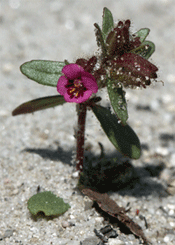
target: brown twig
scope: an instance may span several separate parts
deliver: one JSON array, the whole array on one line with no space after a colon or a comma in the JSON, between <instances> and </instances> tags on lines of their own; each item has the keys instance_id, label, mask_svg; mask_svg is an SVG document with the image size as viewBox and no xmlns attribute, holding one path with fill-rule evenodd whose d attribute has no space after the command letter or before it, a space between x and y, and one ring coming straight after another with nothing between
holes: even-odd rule
<instances>
[{"instance_id":1,"label":"brown twig","mask_svg":"<svg viewBox=\"0 0 175 245\"><path fill-rule=\"evenodd\" d=\"M133 234L141 238L142 238L143 241L145 245L151 244L147 239L144 234L142 228L137 224L129 217L126 215L126 211L125 208L118 206L116 202L109 197L107 193L100 193L96 191L89 188L84 188L83 185L80 189L83 194L88 196L91 200L95 201L102 210L107 213L111 216L115 218L116 218L127 227L128 227Z\"/></svg>"}]
</instances>

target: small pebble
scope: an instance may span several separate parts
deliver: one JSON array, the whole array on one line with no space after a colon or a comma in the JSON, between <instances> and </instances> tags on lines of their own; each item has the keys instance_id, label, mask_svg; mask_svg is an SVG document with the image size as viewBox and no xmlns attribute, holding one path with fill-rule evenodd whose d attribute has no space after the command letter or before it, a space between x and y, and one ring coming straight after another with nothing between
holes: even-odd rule
<instances>
[{"instance_id":1,"label":"small pebble","mask_svg":"<svg viewBox=\"0 0 175 245\"><path fill-rule=\"evenodd\" d=\"M171 179L169 183L168 183L171 187L175 187L175 179L172 180Z\"/></svg>"},{"instance_id":2,"label":"small pebble","mask_svg":"<svg viewBox=\"0 0 175 245\"><path fill-rule=\"evenodd\" d=\"M79 176L79 171L75 171L77 172L72 173L72 178L78 178Z\"/></svg>"},{"instance_id":3,"label":"small pebble","mask_svg":"<svg viewBox=\"0 0 175 245\"><path fill-rule=\"evenodd\" d=\"M175 210L175 205L173 204L167 204L167 208Z\"/></svg>"},{"instance_id":4,"label":"small pebble","mask_svg":"<svg viewBox=\"0 0 175 245\"><path fill-rule=\"evenodd\" d=\"M0 238L0 240L4 240L3 239L11 237L13 234L13 230L9 229L7 229L4 234L4 236L3 234Z\"/></svg>"},{"instance_id":5,"label":"small pebble","mask_svg":"<svg viewBox=\"0 0 175 245\"><path fill-rule=\"evenodd\" d=\"M169 242L173 241L173 240L175 237L174 235L170 234L166 235L164 238L164 242Z\"/></svg>"},{"instance_id":6,"label":"small pebble","mask_svg":"<svg viewBox=\"0 0 175 245\"><path fill-rule=\"evenodd\" d=\"M70 215L70 219L75 219L75 216L74 215Z\"/></svg>"},{"instance_id":7,"label":"small pebble","mask_svg":"<svg viewBox=\"0 0 175 245\"><path fill-rule=\"evenodd\" d=\"M13 195L17 195L19 193L19 189L14 189L11 194Z\"/></svg>"},{"instance_id":8,"label":"small pebble","mask_svg":"<svg viewBox=\"0 0 175 245\"><path fill-rule=\"evenodd\" d=\"M169 160L172 167L175 167L175 153L173 153L170 158L170 160Z\"/></svg>"},{"instance_id":9,"label":"small pebble","mask_svg":"<svg viewBox=\"0 0 175 245\"><path fill-rule=\"evenodd\" d=\"M167 77L168 82L173 83L175 83L175 75L173 74L168 74Z\"/></svg>"},{"instance_id":10,"label":"small pebble","mask_svg":"<svg viewBox=\"0 0 175 245\"><path fill-rule=\"evenodd\" d=\"M175 193L175 178L174 180L170 180L168 184L167 191L170 195L174 195Z\"/></svg>"},{"instance_id":11,"label":"small pebble","mask_svg":"<svg viewBox=\"0 0 175 245\"><path fill-rule=\"evenodd\" d=\"M103 217L96 217L95 220L96 222L101 223L105 220L104 219Z\"/></svg>"},{"instance_id":12,"label":"small pebble","mask_svg":"<svg viewBox=\"0 0 175 245\"><path fill-rule=\"evenodd\" d=\"M69 242L65 244L68 245L77 245L79 243L76 241L72 241L72 240Z\"/></svg>"},{"instance_id":13,"label":"small pebble","mask_svg":"<svg viewBox=\"0 0 175 245\"><path fill-rule=\"evenodd\" d=\"M9 115L9 112L6 110L0 110L0 116L4 117Z\"/></svg>"},{"instance_id":14,"label":"small pebble","mask_svg":"<svg viewBox=\"0 0 175 245\"><path fill-rule=\"evenodd\" d=\"M108 245L125 245L125 243L123 241L110 238L108 240Z\"/></svg>"},{"instance_id":15,"label":"small pebble","mask_svg":"<svg viewBox=\"0 0 175 245\"><path fill-rule=\"evenodd\" d=\"M80 242L80 245L97 245L99 243L99 239L96 237L88 237L90 238L86 238L84 241Z\"/></svg>"},{"instance_id":16,"label":"small pebble","mask_svg":"<svg viewBox=\"0 0 175 245\"><path fill-rule=\"evenodd\" d=\"M172 174L172 170L168 168L167 168L163 170L160 175L160 179L165 180L163 181L169 182L171 178Z\"/></svg>"},{"instance_id":17,"label":"small pebble","mask_svg":"<svg viewBox=\"0 0 175 245\"><path fill-rule=\"evenodd\" d=\"M93 201L87 196L85 196L84 199L84 209L85 211L92 208L93 204Z\"/></svg>"},{"instance_id":18,"label":"small pebble","mask_svg":"<svg viewBox=\"0 0 175 245\"><path fill-rule=\"evenodd\" d=\"M62 223L61 223L63 228L66 228L71 226L71 223L67 221L62 221Z\"/></svg>"},{"instance_id":19,"label":"small pebble","mask_svg":"<svg viewBox=\"0 0 175 245\"><path fill-rule=\"evenodd\" d=\"M5 63L2 67L2 72L5 73L10 73L12 71L13 67L14 66L10 63Z\"/></svg>"},{"instance_id":20,"label":"small pebble","mask_svg":"<svg viewBox=\"0 0 175 245\"><path fill-rule=\"evenodd\" d=\"M170 224L169 222L170 226L174 228L175 226L175 222L170 222Z\"/></svg>"},{"instance_id":21,"label":"small pebble","mask_svg":"<svg viewBox=\"0 0 175 245\"><path fill-rule=\"evenodd\" d=\"M157 153L163 156L167 156L169 153L169 152L168 148L162 147L157 147L156 149L156 153Z\"/></svg>"},{"instance_id":22,"label":"small pebble","mask_svg":"<svg viewBox=\"0 0 175 245\"><path fill-rule=\"evenodd\" d=\"M171 216L174 215L174 210L170 209L169 212L170 217Z\"/></svg>"}]
</instances>

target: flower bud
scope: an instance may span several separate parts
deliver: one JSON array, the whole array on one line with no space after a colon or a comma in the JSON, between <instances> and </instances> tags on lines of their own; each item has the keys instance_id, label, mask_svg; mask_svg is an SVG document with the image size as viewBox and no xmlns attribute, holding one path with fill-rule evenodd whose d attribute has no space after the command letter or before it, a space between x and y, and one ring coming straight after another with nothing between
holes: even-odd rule
<instances>
[{"instance_id":1,"label":"flower bud","mask_svg":"<svg viewBox=\"0 0 175 245\"><path fill-rule=\"evenodd\" d=\"M139 46L141 43L139 39L139 37L130 36L129 30L130 26L130 20L126 20L125 22L119 21L117 25L108 35L107 40L106 38L107 53L109 57L109 59L117 58L127 52Z\"/></svg>"}]
</instances>

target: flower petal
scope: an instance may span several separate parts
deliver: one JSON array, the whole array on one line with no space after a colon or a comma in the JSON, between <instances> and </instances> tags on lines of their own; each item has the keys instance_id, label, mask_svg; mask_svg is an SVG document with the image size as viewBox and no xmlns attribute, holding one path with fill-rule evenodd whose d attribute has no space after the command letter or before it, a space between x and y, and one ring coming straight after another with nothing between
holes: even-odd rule
<instances>
[{"instance_id":1,"label":"flower petal","mask_svg":"<svg viewBox=\"0 0 175 245\"><path fill-rule=\"evenodd\" d=\"M64 73L66 77L70 80L72 80L81 76L81 72L84 72L84 69L80 66L76 64L71 64L64 66L62 70L62 73Z\"/></svg>"},{"instance_id":2,"label":"flower petal","mask_svg":"<svg viewBox=\"0 0 175 245\"><path fill-rule=\"evenodd\" d=\"M65 86L67 85L68 81L68 80L65 76L61 76L58 81L57 86L57 91L62 95L63 95L67 92L67 88Z\"/></svg>"},{"instance_id":3,"label":"flower petal","mask_svg":"<svg viewBox=\"0 0 175 245\"><path fill-rule=\"evenodd\" d=\"M90 90L86 90L84 93L83 97L78 98L77 102L78 101L77 103L81 103L84 102L89 99L89 98L92 94L93 92Z\"/></svg>"},{"instance_id":4,"label":"flower petal","mask_svg":"<svg viewBox=\"0 0 175 245\"><path fill-rule=\"evenodd\" d=\"M85 88L87 88L87 90L91 90L93 93L97 93L98 89L98 87L97 83L95 79L92 75L88 73L89 74L83 74L81 78L81 80Z\"/></svg>"},{"instance_id":5,"label":"flower petal","mask_svg":"<svg viewBox=\"0 0 175 245\"><path fill-rule=\"evenodd\" d=\"M93 75L88 72L84 71L82 72L81 73L81 77L86 77L91 79L95 81L93 82L96 82L96 80Z\"/></svg>"}]
</instances>

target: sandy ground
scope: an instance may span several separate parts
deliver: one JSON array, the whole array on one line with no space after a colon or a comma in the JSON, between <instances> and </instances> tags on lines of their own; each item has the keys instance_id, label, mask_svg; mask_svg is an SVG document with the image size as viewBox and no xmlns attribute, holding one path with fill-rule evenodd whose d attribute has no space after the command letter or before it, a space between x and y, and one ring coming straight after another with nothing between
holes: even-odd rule
<instances>
[{"instance_id":1,"label":"sandy ground","mask_svg":"<svg viewBox=\"0 0 175 245\"><path fill-rule=\"evenodd\" d=\"M94 228L99 229L104 226L103 218L93 209L85 210L87 200L76 190L77 180L74 175L75 169L70 163L75 149L75 140L73 136L76 120L75 105L69 104L44 111L38 112L33 115L27 115L12 117L11 113L14 108L23 102L44 96L57 94L56 88L42 86L24 77L19 70L19 66L26 61L35 59L58 60L62 61L66 59L72 62L79 57L88 57L96 51L96 44L93 25L96 21L100 25L103 7L107 7L112 11L115 21L131 19L133 32L146 26L151 29L148 39L156 43L156 51L150 60L159 67L159 80L164 82L164 86L160 81L146 90L127 90L127 95L129 114L129 122L138 135L144 147L142 157L132 163L141 179L133 188L110 193L111 198L117 201L119 205L126 206L129 201L131 209L128 215L141 225L146 235L153 244L175 244L175 206L174 187L170 188L172 195L167 195L168 185L170 181L173 186L175 163L175 72L174 68L175 54L175 5L173 0L131 0L116 1L112 0L78 0L72 1L64 0L0 0L0 6L0 136L0 244L48 244L81 244L91 244L95 245L99 242L94 233ZM38 185L44 190L49 190L61 197L72 206L64 215L49 221L42 218L37 221L33 220L27 208L27 200L36 192ZM97 142L102 142L108 155L115 154L115 150L104 134L94 116L89 111L86 131L87 141L92 147L92 153L96 155L100 153ZM117 226L113 226L119 234L118 238L110 239L108 244L139 244L139 240L131 234L122 234ZM143 220L136 213L138 208L149 224L147 229ZM104 103L108 104L107 96L104 92ZM64 228L64 221L68 222L68 227Z\"/></svg>"}]
</instances>

